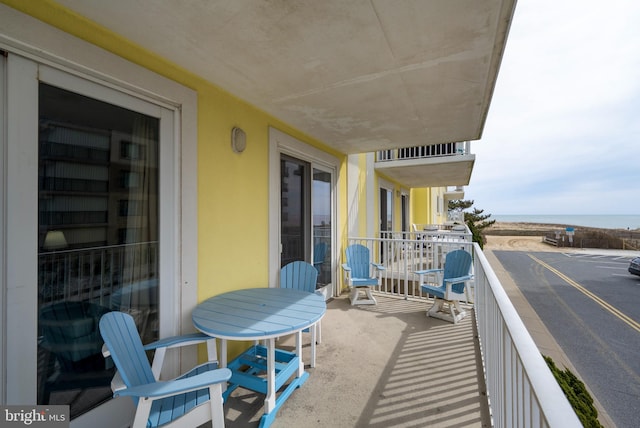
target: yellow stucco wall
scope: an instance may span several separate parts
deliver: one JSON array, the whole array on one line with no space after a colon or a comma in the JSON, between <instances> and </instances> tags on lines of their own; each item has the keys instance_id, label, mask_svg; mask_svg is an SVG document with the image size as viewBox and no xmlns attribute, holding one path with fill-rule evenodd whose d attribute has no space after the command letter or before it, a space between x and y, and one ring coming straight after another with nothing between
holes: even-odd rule
<instances>
[{"instance_id":1,"label":"yellow stucco wall","mask_svg":"<svg viewBox=\"0 0 640 428\"><path fill-rule=\"evenodd\" d=\"M357 209L350 212L358 212L357 225L358 236L368 236L367 229L367 224L372 221L374 225L374 236L378 236L380 231L379 211L380 203L380 181L383 180L393 187L393 203L394 231L400 231L402 226L401 217L402 213L401 198L401 191L407 188L400 183L372 169L374 165L367 165L367 154L358 154L357 159L358 177L356 201ZM425 188L415 188L409 189L409 230L412 223L426 224L432 222L435 216L436 202L432 195L441 189ZM373 210L368 209L367 192L367 184L369 180L373 180L373 191L372 195L373 201Z\"/></svg>"},{"instance_id":2,"label":"yellow stucco wall","mask_svg":"<svg viewBox=\"0 0 640 428\"><path fill-rule=\"evenodd\" d=\"M358 189L360 189L358 196L358 208L359 218L357 219L358 229L358 236L366 236L368 235L367 231L368 217L378 215L374 212L370 212L367 208L367 180L372 178L367 176L367 160L365 154L359 154L358 157L359 162L358 163L359 178ZM375 204L374 206L378 206L377 198L377 194L374 194ZM377 179L376 181L376 188L377 186Z\"/></svg>"},{"instance_id":3,"label":"yellow stucco wall","mask_svg":"<svg viewBox=\"0 0 640 428\"><path fill-rule=\"evenodd\" d=\"M273 126L294 137L343 159L344 155L328 149L318 142L210 83L80 16L48 0L0 0L1 2L150 70L173 80L196 91L198 95L198 260L199 300L233 289L268 285L268 128ZM247 149L241 154L234 153L230 146L230 134L232 126L239 126L247 133ZM344 198L346 187L340 182L340 197ZM337 214L343 223L346 216L346 209ZM344 177L344 159L340 175Z\"/></svg>"},{"instance_id":4,"label":"yellow stucco wall","mask_svg":"<svg viewBox=\"0 0 640 428\"><path fill-rule=\"evenodd\" d=\"M431 211L432 209L431 192L430 188L417 188L411 190L410 198L411 210L412 215L411 216L410 223L423 224L431 223Z\"/></svg>"}]
</instances>

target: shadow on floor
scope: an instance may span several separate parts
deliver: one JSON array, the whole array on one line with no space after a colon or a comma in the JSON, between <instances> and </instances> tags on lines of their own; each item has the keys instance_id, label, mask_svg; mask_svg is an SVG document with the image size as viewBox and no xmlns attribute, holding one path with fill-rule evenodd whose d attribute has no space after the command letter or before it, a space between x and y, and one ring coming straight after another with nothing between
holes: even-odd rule
<instances>
[{"instance_id":1,"label":"shadow on floor","mask_svg":"<svg viewBox=\"0 0 640 428\"><path fill-rule=\"evenodd\" d=\"M384 296L377 297L379 303L375 306L351 307L346 296L330 300L322 325L322 343L318 345L317 366L306 370L311 374L306 383L291 396L279 411L272 427L426 427L489 427L490 423L472 309L464 320L456 325L424 316L429 303L410 301ZM258 426L263 409L264 395L238 388L225 403L226 427L233 428ZM291 336L279 339L277 347L292 350L295 342ZM309 335L304 335L303 360L309 361Z\"/></svg>"}]
</instances>

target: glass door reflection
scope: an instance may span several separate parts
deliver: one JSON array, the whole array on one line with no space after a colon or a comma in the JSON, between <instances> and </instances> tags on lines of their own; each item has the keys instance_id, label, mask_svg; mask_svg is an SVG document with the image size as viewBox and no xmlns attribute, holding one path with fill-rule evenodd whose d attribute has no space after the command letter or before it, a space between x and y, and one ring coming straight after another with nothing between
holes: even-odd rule
<instances>
[{"instance_id":1,"label":"glass door reflection","mask_svg":"<svg viewBox=\"0 0 640 428\"><path fill-rule=\"evenodd\" d=\"M110 384L115 368L101 355L102 342L98 329L98 321L103 314L114 309L133 314L145 344L158 338L158 177L159 119L42 83L39 88L38 299L38 404L68 404L72 419L112 397Z\"/></svg>"}]
</instances>

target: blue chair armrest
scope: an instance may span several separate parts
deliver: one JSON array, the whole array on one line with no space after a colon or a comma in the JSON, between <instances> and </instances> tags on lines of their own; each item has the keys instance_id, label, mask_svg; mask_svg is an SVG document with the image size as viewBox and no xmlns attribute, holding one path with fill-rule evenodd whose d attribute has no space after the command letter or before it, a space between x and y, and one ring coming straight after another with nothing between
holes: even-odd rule
<instances>
[{"instance_id":1,"label":"blue chair armrest","mask_svg":"<svg viewBox=\"0 0 640 428\"><path fill-rule=\"evenodd\" d=\"M182 346L186 346L203 343L214 338L203 333L193 333L189 334L164 338L154 342L144 345L144 350L154 350L158 348L170 348Z\"/></svg>"},{"instance_id":2,"label":"blue chair armrest","mask_svg":"<svg viewBox=\"0 0 640 428\"><path fill-rule=\"evenodd\" d=\"M446 294L445 298L452 292L458 296L462 293L458 291L453 292L452 288L454 284L461 283L465 283L463 290L466 289L466 282L467 282L473 279L473 275L467 275L460 277L452 278L448 278L444 280L444 286L446 290L445 293Z\"/></svg>"},{"instance_id":3,"label":"blue chair armrest","mask_svg":"<svg viewBox=\"0 0 640 428\"><path fill-rule=\"evenodd\" d=\"M386 267L381 264L375 263L372 262L371 265L372 265L378 270L386 270Z\"/></svg>"},{"instance_id":4,"label":"blue chair armrest","mask_svg":"<svg viewBox=\"0 0 640 428\"><path fill-rule=\"evenodd\" d=\"M194 333L186 335L168 337L148 344L143 346L145 351L154 350L161 348L170 348L203 343L214 338L203 333ZM110 356L110 352L105 343L102 348L102 353L105 358Z\"/></svg>"},{"instance_id":5,"label":"blue chair armrest","mask_svg":"<svg viewBox=\"0 0 640 428\"><path fill-rule=\"evenodd\" d=\"M342 264L342 268L346 271L349 272L351 271L351 268L346 264Z\"/></svg>"},{"instance_id":6,"label":"blue chair armrest","mask_svg":"<svg viewBox=\"0 0 640 428\"><path fill-rule=\"evenodd\" d=\"M228 381L231 376L231 371L226 368L222 368L202 373L191 377L170 381L160 381L148 384L127 388L123 390L119 390L114 393L114 397L122 396L145 397L152 397L157 399L206 388L211 385Z\"/></svg>"},{"instance_id":7,"label":"blue chair armrest","mask_svg":"<svg viewBox=\"0 0 640 428\"><path fill-rule=\"evenodd\" d=\"M203 343L207 343L208 357L209 361L217 361L217 352L215 344L215 338L202 333L198 332L189 334L169 337L144 345L143 349L147 351L150 350L155 350L155 353L152 364L152 370L156 379L159 379L167 349L186 346L195 345Z\"/></svg>"},{"instance_id":8,"label":"blue chair armrest","mask_svg":"<svg viewBox=\"0 0 640 428\"><path fill-rule=\"evenodd\" d=\"M473 279L473 275L468 275L464 276L455 278L448 278L444 279L444 282L447 283L456 283L468 281Z\"/></svg>"}]
</instances>

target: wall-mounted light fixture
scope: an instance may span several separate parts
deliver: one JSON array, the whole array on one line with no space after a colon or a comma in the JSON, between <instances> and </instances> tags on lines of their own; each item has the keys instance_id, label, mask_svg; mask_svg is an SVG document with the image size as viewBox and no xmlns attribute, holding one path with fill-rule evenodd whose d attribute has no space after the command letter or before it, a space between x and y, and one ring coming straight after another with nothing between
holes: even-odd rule
<instances>
[{"instance_id":1,"label":"wall-mounted light fixture","mask_svg":"<svg viewBox=\"0 0 640 428\"><path fill-rule=\"evenodd\" d=\"M233 127L231 131L231 146L234 152L241 153L245 150L246 146L246 134L241 128L237 127Z\"/></svg>"}]
</instances>

